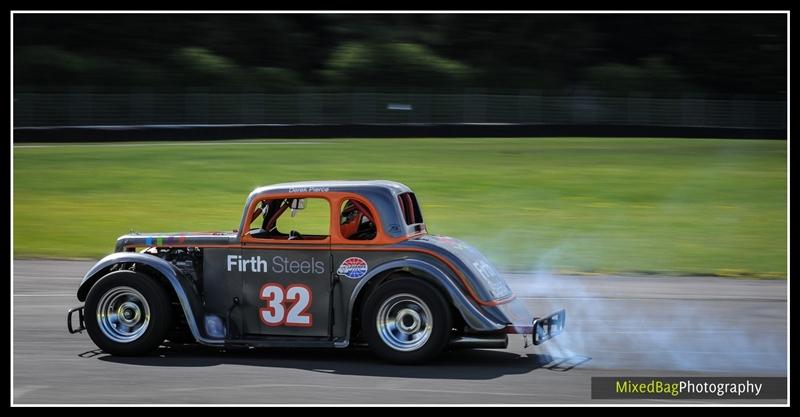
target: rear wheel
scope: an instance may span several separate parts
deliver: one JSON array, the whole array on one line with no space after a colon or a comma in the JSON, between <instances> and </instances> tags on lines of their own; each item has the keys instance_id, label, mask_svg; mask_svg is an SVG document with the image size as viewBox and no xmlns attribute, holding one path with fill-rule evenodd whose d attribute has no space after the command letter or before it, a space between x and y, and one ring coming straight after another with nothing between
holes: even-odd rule
<instances>
[{"instance_id":1,"label":"rear wheel","mask_svg":"<svg viewBox=\"0 0 800 417\"><path fill-rule=\"evenodd\" d=\"M172 321L172 313L169 299L163 287L151 277L138 272L123 270L108 274L95 283L87 295L85 311L86 315L85 325L90 337L99 348L111 354L123 356L136 356L145 354L156 348L163 342Z\"/></svg>"},{"instance_id":2,"label":"rear wheel","mask_svg":"<svg viewBox=\"0 0 800 417\"><path fill-rule=\"evenodd\" d=\"M389 281L376 289L366 301L362 314L362 330L371 349L379 356L391 362L406 364L421 363L429 360L439 355L448 343L452 325L451 313L446 300L436 288L416 277L405 277Z\"/></svg>"}]
</instances>

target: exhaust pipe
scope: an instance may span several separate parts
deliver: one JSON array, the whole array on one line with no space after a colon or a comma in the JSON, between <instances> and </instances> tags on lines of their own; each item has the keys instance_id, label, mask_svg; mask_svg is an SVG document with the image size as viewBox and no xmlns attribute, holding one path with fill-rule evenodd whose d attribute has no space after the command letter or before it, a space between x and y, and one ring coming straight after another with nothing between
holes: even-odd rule
<instances>
[{"instance_id":1,"label":"exhaust pipe","mask_svg":"<svg viewBox=\"0 0 800 417\"><path fill-rule=\"evenodd\" d=\"M508 345L508 336L505 334L493 334L489 335L466 335L454 338L450 342L450 346L454 348L475 348L498 349L506 349Z\"/></svg>"}]
</instances>

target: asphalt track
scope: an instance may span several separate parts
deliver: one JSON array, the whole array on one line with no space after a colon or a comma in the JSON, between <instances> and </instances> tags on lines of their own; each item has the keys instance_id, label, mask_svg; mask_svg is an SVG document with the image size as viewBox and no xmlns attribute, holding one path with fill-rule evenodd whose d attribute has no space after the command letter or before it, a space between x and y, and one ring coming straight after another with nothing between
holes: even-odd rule
<instances>
[{"instance_id":1,"label":"asphalt track","mask_svg":"<svg viewBox=\"0 0 800 417\"><path fill-rule=\"evenodd\" d=\"M165 346L151 356L138 358L112 357L98 350L86 334L69 335L64 316L68 308L79 304L74 294L79 282L93 262L71 261L15 260L13 268L13 403L18 404L170 404L187 403L278 404L387 403L394 404L447 403L465 404L528 403L562 404L604 402L591 399L590 390L592 376L787 376L787 280L749 280L694 277L549 276L538 273L507 275L508 284L534 313L544 313L563 307L567 309L567 329L563 335L536 348L523 348L521 336L513 336L507 350L465 350L450 352L426 366L396 366L381 362L363 348L318 350L274 349L228 351L194 346ZM672 400L651 400L668 404Z\"/></svg>"}]
</instances>

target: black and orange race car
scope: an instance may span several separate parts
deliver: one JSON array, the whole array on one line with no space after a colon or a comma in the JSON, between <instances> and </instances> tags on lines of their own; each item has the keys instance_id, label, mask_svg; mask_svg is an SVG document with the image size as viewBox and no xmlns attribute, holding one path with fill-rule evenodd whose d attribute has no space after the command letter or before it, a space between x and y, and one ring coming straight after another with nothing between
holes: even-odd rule
<instances>
[{"instance_id":1,"label":"black and orange race car","mask_svg":"<svg viewBox=\"0 0 800 417\"><path fill-rule=\"evenodd\" d=\"M387 181L327 181L277 184L256 189L248 196L238 231L209 233L129 234L117 239L115 252L102 259L88 271L78 289L76 297L86 305L68 311L68 328L73 334L85 329L98 347L114 355L142 355L158 347L165 339L225 347L343 347L364 342L378 355L396 363L419 363L434 357L448 347L507 348L509 334L522 334L536 345L561 333L565 323L564 309L544 317L534 317L514 295L495 268L478 250L458 239L428 234L415 193L403 184Z\"/></svg>"}]
</instances>

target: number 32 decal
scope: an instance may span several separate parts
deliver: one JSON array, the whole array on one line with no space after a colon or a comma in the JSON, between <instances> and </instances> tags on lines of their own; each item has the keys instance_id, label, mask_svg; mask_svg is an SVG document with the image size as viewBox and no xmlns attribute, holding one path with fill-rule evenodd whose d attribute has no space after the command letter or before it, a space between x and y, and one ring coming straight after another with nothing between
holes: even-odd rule
<instances>
[{"instance_id":1,"label":"number 32 decal","mask_svg":"<svg viewBox=\"0 0 800 417\"><path fill-rule=\"evenodd\" d=\"M301 284L292 284L284 288L281 284L275 283L267 283L262 286L259 293L259 298L267 303L264 307L259 309L259 318L265 325L273 327L278 326L307 327L311 327L313 323L313 316L306 311L310 308L312 300L312 295L311 290L308 286Z\"/></svg>"}]
</instances>

